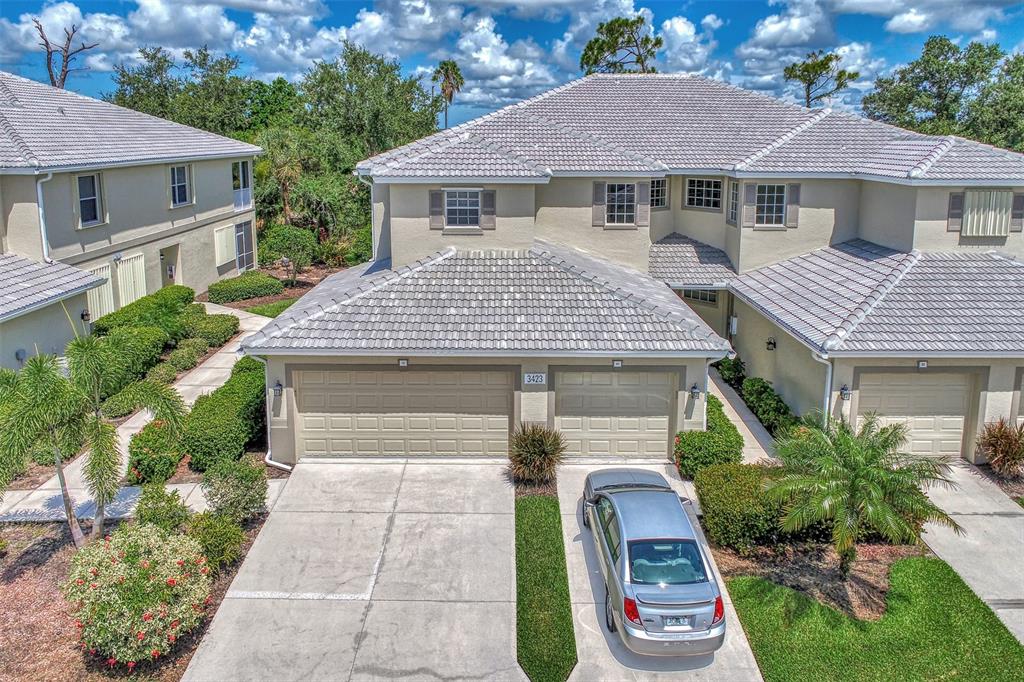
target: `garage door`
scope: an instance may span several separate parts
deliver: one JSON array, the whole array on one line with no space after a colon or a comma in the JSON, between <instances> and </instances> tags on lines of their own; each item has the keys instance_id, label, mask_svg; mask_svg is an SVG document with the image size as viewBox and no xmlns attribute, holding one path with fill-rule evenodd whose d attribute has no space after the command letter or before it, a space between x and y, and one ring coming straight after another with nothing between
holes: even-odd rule
<instances>
[{"instance_id":1,"label":"garage door","mask_svg":"<svg viewBox=\"0 0 1024 682\"><path fill-rule=\"evenodd\" d=\"M893 374L866 374L860 379L858 413L876 412L882 419L883 424L905 423L909 430L909 441L906 449L915 454L941 456L960 456L962 451L963 433L969 408L971 377L967 374L930 374L897 373Z\"/></svg>"},{"instance_id":2,"label":"garage door","mask_svg":"<svg viewBox=\"0 0 1024 682\"><path fill-rule=\"evenodd\" d=\"M485 456L506 456L512 401L512 379L510 373L495 371L346 371L296 371L297 443L299 456L454 455Z\"/></svg>"},{"instance_id":3,"label":"garage door","mask_svg":"<svg viewBox=\"0 0 1024 682\"><path fill-rule=\"evenodd\" d=\"M666 457L669 445L669 432L676 388L674 373L662 372L563 371L555 374L555 425L568 440L568 455L611 455L641 457Z\"/></svg>"}]
</instances>

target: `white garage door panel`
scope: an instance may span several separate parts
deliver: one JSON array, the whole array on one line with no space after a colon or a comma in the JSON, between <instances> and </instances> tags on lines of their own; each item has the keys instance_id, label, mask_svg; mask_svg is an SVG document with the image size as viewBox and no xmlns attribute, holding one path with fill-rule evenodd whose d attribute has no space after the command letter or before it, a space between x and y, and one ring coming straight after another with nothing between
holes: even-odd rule
<instances>
[{"instance_id":1,"label":"white garage door panel","mask_svg":"<svg viewBox=\"0 0 1024 682\"><path fill-rule=\"evenodd\" d=\"M565 371L555 374L556 405L555 410L555 425L566 437L569 456L610 455L644 457L666 457L668 450L669 428L675 388L673 374L665 372L617 372Z\"/></svg>"},{"instance_id":2,"label":"white garage door panel","mask_svg":"<svg viewBox=\"0 0 1024 682\"><path fill-rule=\"evenodd\" d=\"M962 454L963 434L970 403L971 377L967 374L917 374L913 373L879 374L864 374L860 381L858 412L862 415L873 411L880 416L882 424L901 423L907 425L909 438L906 449L913 454L956 457Z\"/></svg>"},{"instance_id":3,"label":"white garage door panel","mask_svg":"<svg viewBox=\"0 0 1024 682\"><path fill-rule=\"evenodd\" d=\"M296 373L296 396L299 415L297 441L301 456L446 455L507 456L509 423L512 406L512 378L507 372L481 371L361 371L301 371Z\"/></svg>"}]
</instances>

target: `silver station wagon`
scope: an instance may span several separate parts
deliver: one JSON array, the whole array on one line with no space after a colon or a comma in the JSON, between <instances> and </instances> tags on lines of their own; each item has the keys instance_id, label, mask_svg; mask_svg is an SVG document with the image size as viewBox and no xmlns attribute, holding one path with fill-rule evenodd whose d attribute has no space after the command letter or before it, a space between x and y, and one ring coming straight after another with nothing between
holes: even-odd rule
<instances>
[{"instance_id":1,"label":"silver station wagon","mask_svg":"<svg viewBox=\"0 0 1024 682\"><path fill-rule=\"evenodd\" d=\"M692 525L679 497L660 474L640 469L618 468L594 471L587 476L584 492L584 525L591 529L605 583L605 617L609 632L618 632L626 647L637 654L666 656L702 655L716 651L723 643L726 629L723 599L710 562L698 542Z\"/></svg>"}]
</instances>

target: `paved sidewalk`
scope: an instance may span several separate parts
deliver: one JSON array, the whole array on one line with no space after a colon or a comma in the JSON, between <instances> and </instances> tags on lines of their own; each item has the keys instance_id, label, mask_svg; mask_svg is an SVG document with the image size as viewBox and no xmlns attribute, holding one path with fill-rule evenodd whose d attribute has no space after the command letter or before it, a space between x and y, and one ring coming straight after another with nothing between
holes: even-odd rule
<instances>
[{"instance_id":1,"label":"paved sidewalk","mask_svg":"<svg viewBox=\"0 0 1024 682\"><path fill-rule=\"evenodd\" d=\"M936 488L928 491L928 496L966 530L966 536L957 536L951 530L928 524L923 539L932 551L951 566L983 601L988 604L1013 634L1024 644L1024 510L967 462L954 462L952 477L958 486L955 490Z\"/></svg>"},{"instance_id":2,"label":"paved sidewalk","mask_svg":"<svg viewBox=\"0 0 1024 682\"><path fill-rule=\"evenodd\" d=\"M726 415L737 427L744 439L743 458L745 463L754 463L774 457L773 438L732 387L723 380L715 369L711 368L709 372L711 393L721 400Z\"/></svg>"},{"instance_id":3,"label":"paved sidewalk","mask_svg":"<svg viewBox=\"0 0 1024 682\"><path fill-rule=\"evenodd\" d=\"M262 328L270 318L214 304L206 303L206 307L211 314L234 314L240 319L240 333L200 365L177 380L174 385L187 405L191 406L199 396L209 393L225 383L230 376L231 369L239 357L238 352L242 340ZM48 521L65 519L58 478L55 475L33 491L6 491L0 504L0 521ZM95 504L91 499L84 480L86 457L81 456L64 468L66 483L80 518L92 518L95 512ZM130 438L152 420L152 415L147 411L140 411L118 427L117 436L123 457L121 463L121 478L127 473L127 450ZM107 509L107 519L121 518L132 515L139 493L138 486L123 487L114 502ZM193 507L206 508L196 484L186 484L188 496L199 495L190 502L183 493L183 499ZM274 490L280 491L279 485L272 485L271 492L275 498Z\"/></svg>"}]
</instances>

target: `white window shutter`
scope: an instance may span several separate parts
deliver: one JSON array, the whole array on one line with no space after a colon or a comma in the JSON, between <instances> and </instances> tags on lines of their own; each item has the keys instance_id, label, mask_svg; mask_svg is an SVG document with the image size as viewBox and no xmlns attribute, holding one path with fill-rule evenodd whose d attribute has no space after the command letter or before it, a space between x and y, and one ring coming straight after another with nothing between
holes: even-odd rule
<instances>
[{"instance_id":1,"label":"white window shutter","mask_svg":"<svg viewBox=\"0 0 1024 682\"><path fill-rule=\"evenodd\" d=\"M107 280L102 285L88 291L87 295L88 307L92 320L96 320L114 311L113 288L111 280L111 267L109 263L87 270L91 273Z\"/></svg>"},{"instance_id":2,"label":"white window shutter","mask_svg":"<svg viewBox=\"0 0 1024 682\"><path fill-rule=\"evenodd\" d=\"M219 266L234 260L236 256L235 239L235 231L234 226L228 226L219 228L214 231L215 252L216 265Z\"/></svg>"},{"instance_id":3,"label":"white window shutter","mask_svg":"<svg viewBox=\"0 0 1024 682\"><path fill-rule=\"evenodd\" d=\"M145 266L144 254L140 253L122 258L117 263L117 271L119 294L119 303L121 307L125 306L146 295L147 291L146 287Z\"/></svg>"}]
</instances>

